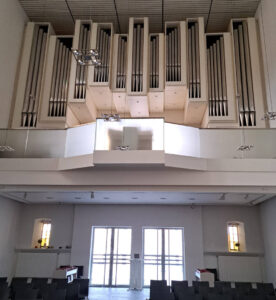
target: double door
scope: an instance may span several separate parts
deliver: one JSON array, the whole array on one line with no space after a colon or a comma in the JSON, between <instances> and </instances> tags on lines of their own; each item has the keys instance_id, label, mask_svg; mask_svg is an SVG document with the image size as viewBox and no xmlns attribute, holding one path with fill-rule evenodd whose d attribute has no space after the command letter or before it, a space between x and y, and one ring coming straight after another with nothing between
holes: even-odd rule
<instances>
[{"instance_id":1,"label":"double door","mask_svg":"<svg viewBox=\"0 0 276 300\"><path fill-rule=\"evenodd\" d=\"M94 286L128 286L130 279L130 270L131 248L131 228L99 227L95 227L93 230L92 263L91 278L91 284Z\"/></svg>"}]
</instances>

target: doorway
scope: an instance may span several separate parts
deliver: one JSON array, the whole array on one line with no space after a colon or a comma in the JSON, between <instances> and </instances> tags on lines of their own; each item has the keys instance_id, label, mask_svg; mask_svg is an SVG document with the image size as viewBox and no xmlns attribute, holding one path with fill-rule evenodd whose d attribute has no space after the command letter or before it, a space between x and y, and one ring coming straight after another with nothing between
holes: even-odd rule
<instances>
[{"instance_id":1,"label":"doorway","mask_svg":"<svg viewBox=\"0 0 276 300\"><path fill-rule=\"evenodd\" d=\"M183 244L184 238L184 228L144 228L144 286L150 286L150 280L167 280L167 282L170 286L172 280L180 280L180 281L184 279L184 250Z\"/></svg>"},{"instance_id":2,"label":"doorway","mask_svg":"<svg viewBox=\"0 0 276 300\"><path fill-rule=\"evenodd\" d=\"M130 276L131 243L131 228L99 227L93 227L92 261L91 272L91 282L92 286L103 286L108 287L125 286L129 286Z\"/></svg>"}]
</instances>

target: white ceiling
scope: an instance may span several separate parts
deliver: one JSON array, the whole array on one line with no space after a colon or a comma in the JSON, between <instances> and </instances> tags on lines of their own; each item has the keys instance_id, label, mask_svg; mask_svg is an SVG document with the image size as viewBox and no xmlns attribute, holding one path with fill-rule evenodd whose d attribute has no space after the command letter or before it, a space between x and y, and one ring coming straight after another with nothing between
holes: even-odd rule
<instances>
[{"instance_id":1,"label":"white ceiling","mask_svg":"<svg viewBox=\"0 0 276 300\"><path fill-rule=\"evenodd\" d=\"M221 31L225 31L231 18L249 17L254 16L260 0L18 0L21 4L31 21L48 21L53 24L57 34L72 34L74 26L73 19L91 19L96 22L112 22L117 32L127 33L128 29L128 21L129 17L149 17L150 23L150 32L163 32L162 21L177 21L192 17L204 16L208 32Z\"/></svg>"},{"instance_id":2,"label":"white ceiling","mask_svg":"<svg viewBox=\"0 0 276 300\"><path fill-rule=\"evenodd\" d=\"M276 196L271 194L256 194L234 193L194 193L180 192L134 191L106 191L86 192L50 191L48 192L5 192L1 193L2 196L11 199L23 202L35 204L42 203L94 204L170 204L175 205L179 204L184 205L189 205L193 204L202 205L254 205Z\"/></svg>"}]
</instances>

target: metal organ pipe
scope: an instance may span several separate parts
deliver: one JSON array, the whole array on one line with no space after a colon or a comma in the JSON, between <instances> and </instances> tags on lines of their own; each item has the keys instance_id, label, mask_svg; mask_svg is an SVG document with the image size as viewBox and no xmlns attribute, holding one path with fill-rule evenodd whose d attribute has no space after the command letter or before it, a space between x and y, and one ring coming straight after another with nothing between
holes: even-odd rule
<instances>
[{"instance_id":1,"label":"metal organ pipe","mask_svg":"<svg viewBox=\"0 0 276 300\"><path fill-rule=\"evenodd\" d=\"M209 108L209 116L220 117L228 116L227 90L226 89L226 81L225 62L224 37L220 35L211 35L207 37L207 66L208 72Z\"/></svg>"},{"instance_id":2,"label":"metal organ pipe","mask_svg":"<svg viewBox=\"0 0 276 300\"><path fill-rule=\"evenodd\" d=\"M150 38L150 88L158 88L159 86L159 36L157 35L152 35Z\"/></svg>"},{"instance_id":3,"label":"metal organ pipe","mask_svg":"<svg viewBox=\"0 0 276 300\"><path fill-rule=\"evenodd\" d=\"M36 127L38 110L39 100L41 88L42 81L43 69L45 57L47 37L48 27L46 26L41 26L37 25L35 28L34 33L32 44L31 54L28 71L27 81L24 99L21 120L21 127Z\"/></svg>"},{"instance_id":4,"label":"metal organ pipe","mask_svg":"<svg viewBox=\"0 0 276 300\"><path fill-rule=\"evenodd\" d=\"M118 46L117 65L117 69L116 88L125 88L126 86L126 63L127 55L126 57L127 45L127 37L125 36L119 36L118 41Z\"/></svg>"},{"instance_id":5,"label":"metal organ pipe","mask_svg":"<svg viewBox=\"0 0 276 300\"><path fill-rule=\"evenodd\" d=\"M188 63L189 67L188 71L189 77L189 98L200 98L201 96L200 70L200 64L199 43L199 27L198 22L188 22Z\"/></svg>"},{"instance_id":6,"label":"metal organ pipe","mask_svg":"<svg viewBox=\"0 0 276 300\"><path fill-rule=\"evenodd\" d=\"M180 52L180 41L179 28L178 26L174 26L172 27L168 27L166 30L166 81L169 82L176 82L181 81L181 73Z\"/></svg>"},{"instance_id":7,"label":"metal organ pipe","mask_svg":"<svg viewBox=\"0 0 276 300\"><path fill-rule=\"evenodd\" d=\"M139 23L135 24L134 23L133 34L133 40L132 61L132 71L131 78L132 82L131 83L131 91L134 92L142 92L143 90L143 59L144 37L144 25Z\"/></svg>"},{"instance_id":8,"label":"metal organ pipe","mask_svg":"<svg viewBox=\"0 0 276 300\"><path fill-rule=\"evenodd\" d=\"M86 90L87 70L87 66L82 65L78 63L77 66L75 82L75 87L74 98L77 99L85 99L86 95ZM79 49L84 50L88 50L90 42L90 33L91 27L90 29L90 24L81 24L80 28L79 43Z\"/></svg>"},{"instance_id":9,"label":"metal organ pipe","mask_svg":"<svg viewBox=\"0 0 276 300\"><path fill-rule=\"evenodd\" d=\"M248 30L246 22L240 21L242 22L233 22L234 48L235 56L236 74L237 94L239 106L240 126L256 126L256 113L254 99L252 77L252 73L250 59L249 41L248 34Z\"/></svg>"},{"instance_id":10,"label":"metal organ pipe","mask_svg":"<svg viewBox=\"0 0 276 300\"><path fill-rule=\"evenodd\" d=\"M57 38L56 43L54 60L53 69L53 73L49 103L49 107L48 116L51 117L66 117L66 111L68 96L68 91L70 71L72 38ZM81 79L78 81L81 82ZM77 73L80 74L80 72Z\"/></svg>"}]
</instances>

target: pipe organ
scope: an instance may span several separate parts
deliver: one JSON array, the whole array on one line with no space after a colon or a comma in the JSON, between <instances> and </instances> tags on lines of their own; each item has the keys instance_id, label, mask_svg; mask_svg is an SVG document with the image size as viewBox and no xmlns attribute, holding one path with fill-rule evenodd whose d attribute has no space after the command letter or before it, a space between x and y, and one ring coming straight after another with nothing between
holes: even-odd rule
<instances>
[{"instance_id":1,"label":"pipe organ","mask_svg":"<svg viewBox=\"0 0 276 300\"><path fill-rule=\"evenodd\" d=\"M259 47L257 39L256 21L252 18L248 19L232 20L231 27L233 42L235 66L235 73L238 111L239 123L241 127L253 127L257 125L261 127L265 126L261 116L264 116L264 98L261 83L261 69L259 59L260 58ZM255 74L256 71L260 74ZM258 107L258 113L257 110L257 105Z\"/></svg>"},{"instance_id":2,"label":"pipe organ","mask_svg":"<svg viewBox=\"0 0 276 300\"><path fill-rule=\"evenodd\" d=\"M20 63L18 69L18 78L15 93L15 104L11 126L15 128L63 128L93 121L103 113L120 113L128 117L164 117L166 121L206 128L236 128L241 127L264 128L267 124L263 119L265 108L265 99L260 48L256 20L252 18L231 20L227 33L204 33L204 18L185 19L185 21L165 22L164 33L149 33L149 18L129 18L129 33L115 34L112 23L94 23L90 20L76 20L74 36L56 36L49 23L28 23L25 32ZM99 53L100 66L89 66L79 63L71 53L71 49L80 50L96 49Z\"/></svg>"},{"instance_id":3,"label":"pipe organ","mask_svg":"<svg viewBox=\"0 0 276 300\"><path fill-rule=\"evenodd\" d=\"M40 113L39 127L42 128L50 126L56 128L63 128L66 121L68 98L68 91L71 62L71 52L73 37L63 36L57 36L51 35L49 41L49 45L47 50L45 72L43 87L43 92Z\"/></svg>"},{"instance_id":4,"label":"pipe organ","mask_svg":"<svg viewBox=\"0 0 276 300\"><path fill-rule=\"evenodd\" d=\"M187 45L187 87L188 91L187 100L185 104L184 119L186 124L190 125L197 126L201 125L204 115L207 109L207 61L205 47L204 20L203 18L199 18L195 19L187 19L187 39L186 37Z\"/></svg>"},{"instance_id":5,"label":"pipe organ","mask_svg":"<svg viewBox=\"0 0 276 300\"><path fill-rule=\"evenodd\" d=\"M50 34L53 34L53 29L49 23L28 23L26 28L22 52L22 57L19 68L18 75L18 83L16 91L14 111L12 123L12 127L17 128L23 127L24 128L37 128L39 109L40 103L45 64L46 51Z\"/></svg>"},{"instance_id":6,"label":"pipe organ","mask_svg":"<svg viewBox=\"0 0 276 300\"><path fill-rule=\"evenodd\" d=\"M206 34L206 44L207 66L208 99L208 108L204 120L208 119L208 127L215 127L219 126L226 127L238 127L237 119L236 98L234 76L234 60L232 50L231 37L231 33L217 33L215 34Z\"/></svg>"},{"instance_id":7,"label":"pipe organ","mask_svg":"<svg viewBox=\"0 0 276 300\"><path fill-rule=\"evenodd\" d=\"M128 34L114 34L114 44L112 57L117 58L113 60L112 69L112 81L113 101L117 112L120 113L124 113L124 114L128 112L128 106L126 100L126 95L127 73L128 47Z\"/></svg>"},{"instance_id":8,"label":"pipe organ","mask_svg":"<svg viewBox=\"0 0 276 300\"><path fill-rule=\"evenodd\" d=\"M165 74L164 69L165 55L164 57L165 51L165 47L164 49L165 43L164 34L160 33L158 34L150 34L149 37L149 93L148 91L149 110L150 114L160 113L164 113L164 94Z\"/></svg>"},{"instance_id":9,"label":"pipe organ","mask_svg":"<svg viewBox=\"0 0 276 300\"><path fill-rule=\"evenodd\" d=\"M87 86L89 79L91 76L90 71L88 67L80 64L71 55L71 65L70 78L68 90L69 95L68 98L68 106L72 112L72 115L75 116L76 123L85 123L90 121L96 118L97 114L95 106L92 101L88 101L91 100L87 91ZM72 49L77 49L86 50L91 48L91 44L92 22L84 20L77 20L75 24L75 31L73 41Z\"/></svg>"},{"instance_id":10,"label":"pipe organ","mask_svg":"<svg viewBox=\"0 0 276 300\"><path fill-rule=\"evenodd\" d=\"M93 66L89 67L89 76L87 89L89 94L89 101L94 103L96 109L99 113L103 112L110 111L111 108L115 109L113 102L113 98L111 86L111 75L112 73L111 68L112 62L113 42L113 38L114 32L112 23L93 23L92 30L92 36L91 49L97 49L99 53L99 57L101 61L101 65L96 67Z\"/></svg>"}]
</instances>

